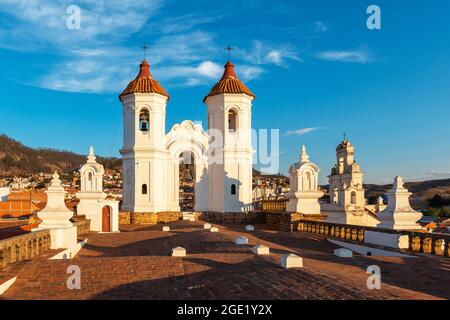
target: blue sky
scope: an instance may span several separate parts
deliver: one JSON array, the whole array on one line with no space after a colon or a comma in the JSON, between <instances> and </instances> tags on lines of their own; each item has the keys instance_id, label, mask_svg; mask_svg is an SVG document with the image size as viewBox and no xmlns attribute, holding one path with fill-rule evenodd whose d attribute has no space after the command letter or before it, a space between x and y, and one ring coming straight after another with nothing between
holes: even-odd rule
<instances>
[{"instance_id":1,"label":"blue sky","mask_svg":"<svg viewBox=\"0 0 450 320\"><path fill-rule=\"evenodd\" d=\"M182 1L160 0L131 1L123 0L98 1L0 0L0 86L2 90L0 131L32 147L50 147L86 153L90 144L103 156L117 156L122 140L122 114L118 94L135 75L143 54L140 48L145 41L150 47L148 55L154 77L164 86L171 96L167 116L167 128L186 119L206 121L206 108L201 101L219 77L226 59L225 47L230 44L235 47L232 56L238 75L257 96L253 111L254 128L280 129L280 172L286 172L289 165L297 160L301 144L307 144L311 157L322 169L322 183L335 161L335 148L345 131L356 147L356 158L366 175L366 182L388 183L398 174L409 180L450 178L450 29L448 25L449 2L440 0L416 1L313 0L309 1ZM366 26L366 9L372 3L381 7L382 30L369 30ZM67 8L71 3L81 7L81 30L70 30L66 28Z\"/></svg>"}]
</instances>

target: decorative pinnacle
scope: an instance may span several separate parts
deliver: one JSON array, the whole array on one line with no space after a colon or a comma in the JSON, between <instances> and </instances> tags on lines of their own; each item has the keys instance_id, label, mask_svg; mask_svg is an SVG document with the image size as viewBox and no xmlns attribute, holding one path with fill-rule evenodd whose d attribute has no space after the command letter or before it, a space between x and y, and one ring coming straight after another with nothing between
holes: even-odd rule
<instances>
[{"instance_id":1,"label":"decorative pinnacle","mask_svg":"<svg viewBox=\"0 0 450 320\"><path fill-rule=\"evenodd\" d=\"M94 153L94 149L93 146L91 146L89 152L89 156L87 157L88 161L88 163L94 163L96 162L96 158Z\"/></svg>"},{"instance_id":2,"label":"decorative pinnacle","mask_svg":"<svg viewBox=\"0 0 450 320\"><path fill-rule=\"evenodd\" d=\"M60 177L58 173L57 172L56 170L52 177L51 186L57 186L59 187L61 183Z\"/></svg>"},{"instance_id":3,"label":"decorative pinnacle","mask_svg":"<svg viewBox=\"0 0 450 320\"><path fill-rule=\"evenodd\" d=\"M383 205L384 203L384 201L382 197L380 195L377 200L377 202L379 205Z\"/></svg>"},{"instance_id":4,"label":"decorative pinnacle","mask_svg":"<svg viewBox=\"0 0 450 320\"><path fill-rule=\"evenodd\" d=\"M304 145L302 145L301 154L301 159L300 157L301 163L309 162L309 156L306 150L306 146Z\"/></svg>"},{"instance_id":5,"label":"decorative pinnacle","mask_svg":"<svg viewBox=\"0 0 450 320\"><path fill-rule=\"evenodd\" d=\"M397 176L396 178L395 176L393 188L395 190L404 189L404 181L402 177L401 176Z\"/></svg>"}]
</instances>

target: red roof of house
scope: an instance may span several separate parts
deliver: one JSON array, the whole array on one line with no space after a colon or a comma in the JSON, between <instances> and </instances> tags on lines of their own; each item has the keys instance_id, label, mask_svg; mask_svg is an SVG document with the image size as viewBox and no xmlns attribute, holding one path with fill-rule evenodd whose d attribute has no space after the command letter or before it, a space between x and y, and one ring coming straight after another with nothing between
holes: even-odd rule
<instances>
[{"instance_id":1,"label":"red roof of house","mask_svg":"<svg viewBox=\"0 0 450 320\"><path fill-rule=\"evenodd\" d=\"M159 83L159 82L154 79L150 71L150 65L145 58L140 65L140 69L139 73L135 79L129 83L125 90L123 91L119 97L120 99L124 96L129 94L138 93L154 93L159 94L165 96L169 99L171 98L166 91Z\"/></svg>"},{"instance_id":2,"label":"red roof of house","mask_svg":"<svg viewBox=\"0 0 450 320\"><path fill-rule=\"evenodd\" d=\"M204 103L208 97L223 94L245 94L250 96L255 99L256 97L238 78L235 72L234 68L234 64L229 60L224 67L224 72L222 77L218 83L212 88L208 95L204 99Z\"/></svg>"}]
</instances>

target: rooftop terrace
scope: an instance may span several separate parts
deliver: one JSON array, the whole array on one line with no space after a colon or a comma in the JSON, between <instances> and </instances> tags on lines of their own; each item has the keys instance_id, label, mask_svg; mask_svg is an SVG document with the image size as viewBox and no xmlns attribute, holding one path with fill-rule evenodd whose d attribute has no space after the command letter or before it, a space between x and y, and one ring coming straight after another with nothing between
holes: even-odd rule
<instances>
[{"instance_id":1,"label":"rooftop terrace","mask_svg":"<svg viewBox=\"0 0 450 320\"><path fill-rule=\"evenodd\" d=\"M336 246L327 241L326 236L302 232L289 233L275 230L265 225L256 225L256 232L246 232L243 225L218 225L220 233L203 232L203 223L179 221L170 224L172 231L168 233L161 232L161 226L146 226L130 225L122 226L120 234L103 234L91 233L82 237L90 240L73 260L47 260L56 252L52 250L32 259L9 265L0 271L0 284L17 275L17 280L1 298L6 299L206 299L445 299L450 298L449 274L450 268L450 258L412 253L416 258L370 257L356 255L352 258L343 259L332 255ZM292 252L304 257L304 268L284 270L280 266L280 255ZM371 265L377 265L381 268L382 284L380 291L367 289L368 275L365 270ZM66 285L69 265L78 265L81 270L81 290L69 290ZM264 244L271 249L271 256L255 256L250 248L257 244ZM171 249L182 245L187 251L187 258L174 258L170 256ZM241 234L249 238L249 246L236 246L233 240Z\"/></svg>"}]
</instances>

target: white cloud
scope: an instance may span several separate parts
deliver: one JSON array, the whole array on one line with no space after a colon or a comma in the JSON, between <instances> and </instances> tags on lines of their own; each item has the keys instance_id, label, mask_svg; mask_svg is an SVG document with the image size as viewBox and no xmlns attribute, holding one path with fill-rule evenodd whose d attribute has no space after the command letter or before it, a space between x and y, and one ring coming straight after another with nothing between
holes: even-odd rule
<instances>
[{"instance_id":1,"label":"white cloud","mask_svg":"<svg viewBox=\"0 0 450 320\"><path fill-rule=\"evenodd\" d=\"M0 36L0 45L19 49L24 46L25 38L27 46L34 46L38 48L56 48L60 50L75 48L79 48L81 43L86 47L90 48L107 45L125 39L131 34L140 30L151 17L156 14L162 5L162 0L135 1L129 0L111 0L105 1L95 0L82 0L75 3L81 8L81 29L67 29L67 20L70 15L66 11L68 7L74 3L70 0L23 0L19 1L9 0L0 0L0 11L5 13L14 18L13 23L6 23Z\"/></svg>"},{"instance_id":2,"label":"white cloud","mask_svg":"<svg viewBox=\"0 0 450 320\"><path fill-rule=\"evenodd\" d=\"M137 71L132 68L121 65L119 66L111 65L106 61L101 58L82 59L72 60L55 65L48 74L39 79L36 84L41 87L52 90L70 92L84 92L91 93L114 92L119 92L124 89L129 79L127 80L126 74Z\"/></svg>"},{"instance_id":3,"label":"white cloud","mask_svg":"<svg viewBox=\"0 0 450 320\"><path fill-rule=\"evenodd\" d=\"M298 53L291 44L274 45L257 40L253 42L252 47L248 50L240 48L236 48L237 55L247 61L258 65L271 64L282 67L288 67L289 61L294 61L298 62L302 61Z\"/></svg>"},{"instance_id":4,"label":"white cloud","mask_svg":"<svg viewBox=\"0 0 450 320\"><path fill-rule=\"evenodd\" d=\"M264 69L259 66L243 65L241 65L236 68L238 68L237 72L240 79L245 82L250 80L257 79L260 75L264 73Z\"/></svg>"},{"instance_id":5,"label":"white cloud","mask_svg":"<svg viewBox=\"0 0 450 320\"><path fill-rule=\"evenodd\" d=\"M322 21L318 21L315 23L316 31L321 32L326 32L328 30L328 26L323 22Z\"/></svg>"},{"instance_id":6,"label":"white cloud","mask_svg":"<svg viewBox=\"0 0 450 320\"><path fill-rule=\"evenodd\" d=\"M202 63L196 68L196 70L200 75L208 77L214 79L218 78L222 73L223 72L223 68L217 64L210 61L206 61Z\"/></svg>"},{"instance_id":7,"label":"white cloud","mask_svg":"<svg viewBox=\"0 0 450 320\"><path fill-rule=\"evenodd\" d=\"M308 128L303 128L291 131L287 131L286 134L289 135L296 135L301 136L318 130L327 129L323 127L310 127Z\"/></svg>"},{"instance_id":8,"label":"white cloud","mask_svg":"<svg viewBox=\"0 0 450 320\"><path fill-rule=\"evenodd\" d=\"M180 79L187 79L186 83L190 86L205 83L204 79L205 80L214 80L219 78L223 72L223 67L218 64L211 61L204 61L198 65L193 67L182 65L171 66L158 68L154 73L156 78L163 81L165 80Z\"/></svg>"},{"instance_id":9,"label":"white cloud","mask_svg":"<svg viewBox=\"0 0 450 320\"><path fill-rule=\"evenodd\" d=\"M156 29L165 34L170 34L175 33L186 32L200 25L213 23L223 18L224 16L223 14L219 14L216 12L204 12L200 13L191 13L175 17L171 17L165 18L159 21L148 26L148 29L152 30L152 33Z\"/></svg>"},{"instance_id":10,"label":"white cloud","mask_svg":"<svg viewBox=\"0 0 450 320\"><path fill-rule=\"evenodd\" d=\"M323 51L318 53L317 56L320 59L327 61L335 61L353 63L362 63L362 64L374 62L375 60L372 53L367 49L361 48L356 50L340 51Z\"/></svg>"},{"instance_id":11,"label":"white cloud","mask_svg":"<svg viewBox=\"0 0 450 320\"><path fill-rule=\"evenodd\" d=\"M6 48L17 51L45 53L51 55L51 59L42 66L46 73L36 73L36 77L28 79L28 84L59 91L96 93L111 92L119 92L137 74L139 61L142 56L141 43L133 44L134 48L130 48L130 39L144 42L146 38L154 39L150 44L149 59L154 77L161 81L171 80L165 86L184 86L210 85L220 77L223 71L222 63L218 64L213 61L224 48L216 44L216 37L215 33L198 30L201 25L213 23L223 18L224 13L202 13L160 18L163 5L166 0L80 0L75 3L81 8L81 30L68 30L67 25L67 8L74 4L72 0L0 0L0 12L3 18L0 33L0 48ZM269 65L288 67L289 61L301 61L294 47L288 44L274 45L254 40L250 49L236 50L243 63L237 63L236 69L239 76L244 82L257 78L266 72Z\"/></svg>"}]
</instances>

